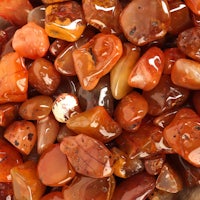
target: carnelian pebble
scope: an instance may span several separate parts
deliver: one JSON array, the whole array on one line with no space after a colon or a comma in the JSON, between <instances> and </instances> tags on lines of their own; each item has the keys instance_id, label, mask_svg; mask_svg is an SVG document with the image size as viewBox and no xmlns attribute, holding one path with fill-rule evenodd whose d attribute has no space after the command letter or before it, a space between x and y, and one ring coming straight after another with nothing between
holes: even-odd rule
<instances>
[{"instance_id":1,"label":"carnelian pebble","mask_svg":"<svg viewBox=\"0 0 200 200\"><path fill-rule=\"evenodd\" d=\"M51 111L53 103L53 99L51 97L44 95L37 95L39 96L35 96L29 99L28 99L21 104L19 110L19 114L23 119L30 120L35 120L40 119L49 115Z\"/></svg>"},{"instance_id":2,"label":"carnelian pebble","mask_svg":"<svg viewBox=\"0 0 200 200\"><path fill-rule=\"evenodd\" d=\"M100 1L88 0L84 0L82 3L82 5L85 17L86 22L98 29L100 32L105 33L113 33L117 34L121 33L121 29L118 21L119 19L120 14L122 10L121 2L118 0L111 0L113 1L108 0Z\"/></svg>"},{"instance_id":3,"label":"carnelian pebble","mask_svg":"<svg viewBox=\"0 0 200 200\"><path fill-rule=\"evenodd\" d=\"M133 132L138 129L140 125L142 120L147 113L148 111L148 104L145 98L139 93L135 91L133 91L121 99L119 103L117 104L114 115L115 120L119 123L124 130L131 132Z\"/></svg>"},{"instance_id":4,"label":"carnelian pebble","mask_svg":"<svg viewBox=\"0 0 200 200\"><path fill-rule=\"evenodd\" d=\"M176 61L177 60L181 58L185 58L186 56L185 54L180 51L177 47L173 47L175 48L168 48L164 50L164 55L165 59L164 64L163 74L171 74L171 69L174 64Z\"/></svg>"},{"instance_id":5,"label":"carnelian pebble","mask_svg":"<svg viewBox=\"0 0 200 200\"><path fill-rule=\"evenodd\" d=\"M185 30L181 32L178 36L177 41L177 46L184 54L193 59L199 62L200 61L200 57L199 53L200 49L200 27L196 26L198 27L193 27Z\"/></svg>"},{"instance_id":6,"label":"carnelian pebble","mask_svg":"<svg viewBox=\"0 0 200 200\"><path fill-rule=\"evenodd\" d=\"M156 183L156 181L155 177L143 171L143 172L136 174L128 178L123 180L116 188L114 192L113 199L114 200L129 200L138 199L144 200L154 191Z\"/></svg>"},{"instance_id":7,"label":"carnelian pebble","mask_svg":"<svg viewBox=\"0 0 200 200\"><path fill-rule=\"evenodd\" d=\"M59 85L60 81L61 78L59 73L57 71L54 66L51 62L44 58L39 58L35 60L34 61L31 65L28 70L28 78L29 84L37 90L40 94L47 95L52 95L55 91Z\"/></svg>"},{"instance_id":8,"label":"carnelian pebble","mask_svg":"<svg viewBox=\"0 0 200 200\"><path fill-rule=\"evenodd\" d=\"M152 90L158 83L161 77L164 67L164 54L160 48L156 47L152 47L146 51L143 55L137 62L133 68L128 78L128 83L131 87L138 88L142 89L146 91Z\"/></svg>"},{"instance_id":9,"label":"carnelian pebble","mask_svg":"<svg viewBox=\"0 0 200 200\"><path fill-rule=\"evenodd\" d=\"M59 186L63 185L72 180L72 179L75 175L75 172L64 153L60 151L60 147L58 143L57 144L53 144L48 147L42 154L38 162L37 168L38 176L41 181L44 185L51 186Z\"/></svg>"},{"instance_id":10,"label":"carnelian pebble","mask_svg":"<svg viewBox=\"0 0 200 200\"><path fill-rule=\"evenodd\" d=\"M40 154L52 144L55 142L59 131L59 123L54 117L52 114L48 115L48 116L37 120L36 128L37 132L37 150L38 154Z\"/></svg>"},{"instance_id":11,"label":"carnelian pebble","mask_svg":"<svg viewBox=\"0 0 200 200\"><path fill-rule=\"evenodd\" d=\"M114 120L111 117L103 106L96 106L88 110L75 115L69 118L66 122L67 127L74 132L78 134L85 134L89 136L97 139L104 143L108 142L112 140L121 134L122 130L120 125Z\"/></svg>"},{"instance_id":12,"label":"carnelian pebble","mask_svg":"<svg viewBox=\"0 0 200 200\"><path fill-rule=\"evenodd\" d=\"M11 173L13 186L14 192L14 196L16 200L29 199L40 200L40 199L44 193L46 188L41 182L38 177L37 172L37 164L33 161L31 160L17 166L11 169Z\"/></svg>"},{"instance_id":13,"label":"carnelian pebble","mask_svg":"<svg viewBox=\"0 0 200 200\"><path fill-rule=\"evenodd\" d=\"M187 7L183 1L179 0L175 0L171 2L169 2L169 6L171 18L171 22L168 31L168 33L176 35L188 28L192 26L192 20L190 14L189 8Z\"/></svg>"},{"instance_id":14,"label":"carnelian pebble","mask_svg":"<svg viewBox=\"0 0 200 200\"><path fill-rule=\"evenodd\" d=\"M121 56L123 52L123 49L121 40L116 36L112 34L107 34L99 33L94 36L90 41L78 48L74 50L72 54L74 63L75 70L82 88L86 90L90 90L94 89L98 82L101 77L110 72Z\"/></svg>"},{"instance_id":15,"label":"carnelian pebble","mask_svg":"<svg viewBox=\"0 0 200 200\"><path fill-rule=\"evenodd\" d=\"M4 104L0 105L0 126L4 126L3 127L7 126L16 119L18 115L19 105L20 104L10 103L6 103L8 104Z\"/></svg>"},{"instance_id":16,"label":"carnelian pebble","mask_svg":"<svg viewBox=\"0 0 200 200\"><path fill-rule=\"evenodd\" d=\"M196 61L190 59L182 58L183 59L178 59L173 66L171 70L171 79L174 84L179 86L193 90L199 90L200 88L200 78L199 80L200 72L200 63ZM178 77L177 75L178 73Z\"/></svg>"},{"instance_id":17,"label":"carnelian pebble","mask_svg":"<svg viewBox=\"0 0 200 200\"><path fill-rule=\"evenodd\" d=\"M11 182L12 180L10 172L11 169L16 166L22 163L22 158L20 154L11 144L6 141L2 139L0 139L0 182Z\"/></svg>"},{"instance_id":18,"label":"carnelian pebble","mask_svg":"<svg viewBox=\"0 0 200 200\"><path fill-rule=\"evenodd\" d=\"M160 80L157 86L153 89L149 91L143 91L143 95L144 97L147 101L149 106L148 113L151 115L156 116L162 114L162 113L178 106L179 106L183 105L189 96L190 92L188 89L175 85L172 81L170 75L162 75ZM181 79L183 77L177 76Z\"/></svg>"},{"instance_id":19,"label":"carnelian pebble","mask_svg":"<svg viewBox=\"0 0 200 200\"><path fill-rule=\"evenodd\" d=\"M30 153L36 142L36 137L37 137L36 133L36 129L34 124L32 122L24 120L20 120L22 121L15 121L7 127L4 133L4 137L14 146L22 153L27 155Z\"/></svg>"},{"instance_id":20,"label":"carnelian pebble","mask_svg":"<svg viewBox=\"0 0 200 200\"><path fill-rule=\"evenodd\" d=\"M165 0L134 0L129 3L123 10L120 15L120 19L119 22L123 31L124 34L128 41L138 46L142 46L148 43L161 38L164 37L168 30L170 23L170 15L169 11L168 2Z\"/></svg>"},{"instance_id":21,"label":"carnelian pebble","mask_svg":"<svg viewBox=\"0 0 200 200\"><path fill-rule=\"evenodd\" d=\"M165 163L162 168L160 173L156 181L156 188L158 188L160 190L166 191L170 193L176 193L182 190L183 188L183 184L179 174L177 173L169 163Z\"/></svg>"},{"instance_id":22,"label":"carnelian pebble","mask_svg":"<svg viewBox=\"0 0 200 200\"><path fill-rule=\"evenodd\" d=\"M110 200L113 194L113 190L114 192L116 181L115 183L115 178L112 176L104 178L93 178L85 176L80 176L79 174L70 185L68 188L68 186L63 188L63 191L64 199L71 200L89 199L102 200L106 200L104 199Z\"/></svg>"},{"instance_id":23,"label":"carnelian pebble","mask_svg":"<svg viewBox=\"0 0 200 200\"><path fill-rule=\"evenodd\" d=\"M186 5L191 9L191 11L197 15L200 15L200 4L199 0L185 0Z\"/></svg>"},{"instance_id":24,"label":"carnelian pebble","mask_svg":"<svg viewBox=\"0 0 200 200\"><path fill-rule=\"evenodd\" d=\"M22 56L27 58L34 59L42 57L46 54L48 49L50 45L49 41L48 36L44 29L38 25L33 22L30 22L28 23L16 31L13 38L12 45L15 51L19 53Z\"/></svg>"},{"instance_id":25,"label":"carnelian pebble","mask_svg":"<svg viewBox=\"0 0 200 200\"><path fill-rule=\"evenodd\" d=\"M131 72L133 67L139 58L140 54L140 48L139 48L132 44L128 42L124 43L123 44L123 53L119 60L118 61L112 69L110 73L110 81L112 94L114 98L118 100L122 98L132 90L132 87L129 86L127 80Z\"/></svg>"},{"instance_id":26,"label":"carnelian pebble","mask_svg":"<svg viewBox=\"0 0 200 200\"><path fill-rule=\"evenodd\" d=\"M84 17L82 9L78 2L74 1L67 1L69 2L56 3L48 5L45 10L45 30L50 37L61 39L71 42L78 40L81 36L86 27L86 23Z\"/></svg>"},{"instance_id":27,"label":"carnelian pebble","mask_svg":"<svg viewBox=\"0 0 200 200\"><path fill-rule=\"evenodd\" d=\"M0 81L1 79L0 88L1 86L0 95L0 104L1 104L9 102L22 102L26 100L27 99L28 79L28 72L24 64L24 61L22 57L16 52L12 52L3 56L0 61Z\"/></svg>"},{"instance_id":28,"label":"carnelian pebble","mask_svg":"<svg viewBox=\"0 0 200 200\"><path fill-rule=\"evenodd\" d=\"M77 173L82 174L82 175L91 177L96 178L110 177L113 173L113 159L112 154L106 146L101 142L93 138L83 134L80 134L76 136L70 136L66 137L61 141L60 146L61 151L66 154L71 164Z\"/></svg>"},{"instance_id":29,"label":"carnelian pebble","mask_svg":"<svg viewBox=\"0 0 200 200\"><path fill-rule=\"evenodd\" d=\"M181 108L177 113L171 123L166 127L165 128L163 132L164 137L168 144L172 147L175 152L181 156L186 160L193 165L197 167L200 167L199 151L200 151L200 117L192 109L188 108Z\"/></svg>"},{"instance_id":30,"label":"carnelian pebble","mask_svg":"<svg viewBox=\"0 0 200 200\"><path fill-rule=\"evenodd\" d=\"M27 20L28 13L34 8L32 6L30 2L31 1L25 0L12 1L2 0L0 4L0 16L8 20L17 25L21 26L25 24L26 24Z\"/></svg>"}]
</instances>

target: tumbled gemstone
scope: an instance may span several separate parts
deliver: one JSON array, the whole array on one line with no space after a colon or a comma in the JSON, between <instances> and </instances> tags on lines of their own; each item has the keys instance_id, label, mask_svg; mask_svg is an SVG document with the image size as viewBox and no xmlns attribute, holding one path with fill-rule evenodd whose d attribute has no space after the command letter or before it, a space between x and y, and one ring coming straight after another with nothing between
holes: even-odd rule
<instances>
[{"instance_id":1,"label":"tumbled gemstone","mask_svg":"<svg viewBox=\"0 0 200 200\"><path fill-rule=\"evenodd\" d=\"M177 171L174 170L170 164L166 163L165 163L161 170L160 174L159 174L157 179L156 182L156 188L160 189L161 190L166 191L170 193L176 193L182 190L183 188L183 184L180 176Z\"/></svg>"},{"instance_id":2,"label":"tumbled gemstone","mask_svg":"<svg viewBox=\"0 0 200 200\"><path fill-rule=\"evenodd\" d=\"M51 186L61 186L72 180L72 179L75 175L75 172L68 160L66 156L60 149L60 145L57 143L55 144L51 144L41 155L37 165L37 170L38 176L41 181L44 185Z\"/></svg>"},{"instance_id":3,"label":"tumbled gemstone","mask_svg":"<svg viewBox=\"0 0 200 200\"><path fill-rule=\"evenodd\" d=\"M121 57L117 63L115 65L111 71L110 74L111 89L113 97L118 100L122 98L132 90L132 87L129 86L127 81L132 69L137 61L140 55L140 48L139 48L132 44L127 42L128 43L123 43L123 53Z\"/></svg>"},{"instance_id":4,"label":"tumbled gemstone","mask_svg":"<svg viewBox=\"0 0 200 200\"><path fill-rule=\"evenodd\" d=\"M75 70L82 88L86 90L90 90L94 89L98 82L100 78L109 73L110 71L114 66L122 55L123 49L121 40L116 36L112 34L108 34L100 33L94 36L90 41L78 48L74 50L72 54L74 63Z\"/></svg>"},{"instance_id":5,"label":"tumbled gemstone","mask_svg":"<svg viewBox=\"0 0 200 200\"><path fill-rule=\"evenodd\" d=\"M60 76L59 72L57 72L57 71L52 63L48 60L44 58L40 58L35 60L31 64L28 70L28 78L29 84L33 87L39 92L44 95L49 95L53 94L59 85L61 77Z\"/></svg>"},{"instance_id":6,"label":"tumbled gemstone","mask_svg":"<svg viewBox=\"0 0 200 200\"><path fill-rule=\"evenodd\" d=\"M77 96L79 100L81 109L84 111L92 108L96 106L104 106L110 115L112 116L114 111L114 99L111 93L110 82L110 76L108 75L104 75L99 81L96 87L92 90L91 91L85 90L79 85L75 88L77 88Z\"/></svg>"},{"instance_id":7,"label":"tumbled gemstone","mask_svg":"<svg viewBox=\"0 0 200 200\"><path fill-rule=\"evenodd\" d=\"M200 167L199 151L200 151L200 119L199 115L189 108L181 108L177 113L171 123L166 127L165 128L163 132L164 137L168 144L172 147L175 152L181 156L186 160L193 165L197 167Z\"/></svg>"},{"instance_id":8,"label":"tumbled gemstone","mask_svg":"<svg viewBox=\"0 0 200 200\"><path fill-rule=\"evenodd\" d=\"M44 28L45 22L45 6L43 5L36 7L32 10L28 14L27 22L33 22L40 26Z\"/></svg>"},{"instance_id":9,"label":"tumbled gemstone","mask_svg":"<svg viewBox=\"0 0 200 200\"><path fill-rule=\"evenodd\" d=\"M29 199L40 200L41 196L43 195L45 191L45 187L41 182L38 177L36 168L37 166L35 162L33 161L27 161L22 164L15 167L11 169L12 180L13 182L14 195L16 200Z\"/></svg>"},{"instance_id":10,"label":"tumbled gemstone","mask_svg":"<svg viewBox=\"0 0 200 200\"><path fill-rule=\"evenodd\" d=\"M194 27L187 29L181 32L178 36L177 41L177 45L180 50L189 57L199 62L200 60L200 53L199 55L200 49L200 27Z\"/></svg>"},{"instance_id":11,"label":"tumbled gemstone","mask_svg":"<svg viewBox=\"0 0 200 200\"><path fill-rule=\"evenodd\" d=\"M133 68L128 78L128 83L131 87L143 89L144 91L148 91L151 90L156 87L156 86L159 82L164 68L164 54L162 50L160 48L156 47L151 47L142 55Z\"/></svg>"},{"instance_id":12,"label":"tumbled gemstone","mask_svg":"<svg viewBox=\"0 0 200 200\"><path fill-rule=\"evenodd\" d=\"M174 0L176 1L169 2L169 5L171 17L171 21L170 26L168 32L168 33L176 35L188 28L192 26L192 22L189 9L188 8L185 4L185 3L180 0Z\"/></svg>"},{"instance_id":13,"label":"tumbled gemstone","mask_svg":"<svg viewBox=\"0 0 200 200\"><path fill-rule=\"evenodd\" d=\"M134 0L129 3L123 10L120 16L120 21L119 21L124 34L127 39L134 44L138 46L142 46L148 43L164 37L168 30L170 23L170 14L168 4L166 0Z\"/></svg>"},{"instance_id":14,"label":"tumbled gemstone","mask_svg":"<svg viewBox=\"0 0 200 200\"><path fill-rule=\"evenodd\" d=\"M57 4L51 4L46 7L45 14L45 29L47 33L50 37L62 39L71 42L78 40L83 32L86 26L86 24L84 18L82 9L80 5L75 1L67 1L69 2L65 2Z\"/></svg>"},{"instance_id":15,"label":"tumbled gemstone","mask_svg":"<svg viewBox=\"0 0 200 200\"><path fill-rule=\"evenodd\" d=\"M102 1L88 0L84 0L82 5L85 17L85 20L92 26L93 26L101 31L101 32L106 33L118 33L118 35L121 31L121 29L119 25L119 17L122 10L119 0L106 0Z\"/></svg>"},{"instance_id":16,"label":"tumbled gemstone","mask_svg":"<svg viewBox=\"0 0 200 200\"><path fill-rule=\"evenodd\" d=\"M172 68L171 75L171 79L174 84L182 87L194 90L199 90L200 88L200 78L199 80L200 72L200 63L196 61L190 59L182 58L183 59L178 59L175 63ZM177 75L178 73L178 77Z\"/></svg>"},{"instance_id":17,"label":"tumbled gemstone","mask_svg":"<svg viewBox=\"0 0 200 200\"><path fill-rule=\"evenodd\" d=\"M171 81L171 77L168 75L162 75L162 76L158 85L153 89L149 91L143 91L143 95L147 101L149 106L148 113L151 115L156 116L161 114L166 111L178 106L183 105L183 104L187 99L190 93L188 89L176 85Z\"/></svg>"},{"instance_id":18,"label":"tumbled gemstone","mask_svg":"<svg viewBox=\"0 0 200 200\"><path fill-rule=\"evenodd\" d=\"M39 95L28 99L21 104L19 110L19 114L23 119L30 120L37 120L42 118L48 116L51 111L53 102L53 100L51 97L43 95Z\"/></svg>"},{"instance_id":19,"label":"tumbled gemstone","mask_svg":"<svg viewBox=\"0 0 200 200\"><path fill-rule=\"evenodd\" d=\"M200 2L197 0L185 0L186 5L191 9L191 11L197 15L200 15Z\"/></svg>"},{"instance_id":20,"label":"tumbled gemstone","mask_svg":"<svg viewBox=\"0 0 200 200\"><path fill-rule=\"evenodd\" d=\"M111 117L108 113L103 106L96 106L88 110L75 115L69 118L66 122L67 127L77 134L84 134L97 139L104 143L108 142L112 140L121 134L122 130L119 124L111 118Z\"/></svg>"}]
</instances>

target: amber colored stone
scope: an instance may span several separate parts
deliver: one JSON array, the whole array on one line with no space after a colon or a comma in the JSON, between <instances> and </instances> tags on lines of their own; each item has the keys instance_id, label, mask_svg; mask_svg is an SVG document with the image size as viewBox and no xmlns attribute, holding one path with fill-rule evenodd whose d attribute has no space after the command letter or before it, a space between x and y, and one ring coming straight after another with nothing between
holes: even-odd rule
<instances>
[{"instance_id":1,"label":"amber colored stone","mask_svg":"<svg viewBox=\"0 0 200 200\"><path fill-rule=\"evenodd\" d=\"M183 108L178 111L173 120L163 131L163 135L168 144L172 147L175 152L181 156L190 163L195 166L198 167L200 166L199 152L200 140L200 118L192 109L188 108Z\"/></svg>"},{"instance_id":2,"label":"amber colored stone","mask_svg":"<svg viewBox=\"0 0 200 200\"><path fill-rule=\"evenodd\" d=\"M63 188L63 194L65 199L86 199L111 200L115 186L116 185L115 180L113 176L106 178L93 178L85 176L77 176L72 183L68 186Z\"/></svg>"},{"instance_id":3,"label":"amber colored stone","mask_svg":"<svg viewBox=\"0 0 200 200\"><path fill-rule=\"evenodd\" d=\"M19 114L23 119L30 120L35 120L40 119L49 115L51 111L53 103L53 99L51 97L43 95L38 95L40 96L35 96L29 99L28 99L21 104L19 110Z\"/></svg>"},{"instance_id":4,"label":"amber colored stone","mask_svg":"<svg viewBox=\"0 0 200 200\"><path fill-rule=\"evenodd\" d=\"M188 28L192 26L192 20L190 15L190 11L188 7L187 7L185 3L180 0L174 0L176 1L169 2L169 6L171 17L171 22L168 31L168 33L176 35Z\"/></svg>"},{"instance_id":5,"label":"amber colored stone","mask_svg":"<svg viewBox=\"0 0 200 200\"><path fill-rule=\"evenodd\" d=\"M28 161L11 169L12 180L14 192L14 195L16 200L29 199L40 200L45 191L45 187L41 182L38 177L36 167L37 166L35 162L33 161Z\"/></svg>"},{"instance_id":6,"label":"amber colored stone","mask_svg":"<svg viewBox=\"0 0 200 200\"><path fill-rule=\"evenodd\" d=\"M40 5L42 6L38 6L34 8L28 13L27 22L33 22L42 27L43 28L44 28L45 22L45 5Z\"/></svg>"},{"instance_id":7,"label":"amber colored stone","mask_svg":"<svg viewBox=\"0 0 200 200\"><path fill-rule=\"evenodd\" d=\"M112 154L104 144L98 140L95 139L84 134L80 134L76 136L69 136L64 138L60 144L60 148L62 152L66 154L71 164L77 173L87 176L95 178L99 178L110 177L113 173L113 159Z\"/></svg>"},{"instance_id":8,"label":"amber colored stone","mask_svg":"<svg viewBox=\"0 0 200 200\"><path fill-rule=\"evenodd\" d=\"M44 185L51 186L59 186L64 185L68 182L72 180L75 175L75 172L68 160L65 154L60 151L60 146L57 142L57 144L53 144L48 147L42 154L38 162L37 169L38 176L41 181Z\"/></svg>"},{"instance_id":9,"label":"amber colored stone","mask_svg":"<svg viewBox=\"0 0 200 200\"><path fill-rule=\"evenodd\" d=\"M194 90L199 90L200 88L200 78L199 80L200 72L200 63L196 61L190 59L182 58L183 59L178 59L175 63L172 68L171 75L171 79L174 84L178 86ZM178 73L178 77L177 75Z\"/></svg>"},{"instance_id":10,"label":"amber colored stone","mask_svg":"<svg viewBox=\"0 0 200 200\"><path fill-rule=\"evenodd\" d=\"M154 156L151 156L151 157L144 160L144 162L145 170L146 170L148 174L154 175L158 175L160 173L163 166L165 162L165 156L166 158L165 154L158 154Z\"/></svg>"},{"instance_id":11,"label":"amber colored stone","mask_svg":"<svg viewBox=\"0 0 200 200\"><path fill-rule=\"evenodd\" d=\"M154 125L150 122L143 121L141 125L138 130L133 133L125 132L125 131L119 136L116 139L117 146L123 151L129 155L129 157L133 157L137 156L140 158L144 158L156 153L160 152L168 148L162 143L162 145L158 145L162 140L162 130L158 127Z\"/></svg>"},{"instance_id":12,"label":"amber colored stone","mask_svg":"<svg viewBox=\"0 0 200 200\"><path fill-rule=\"evenodd\" d=\"M175 48L168 48L163 51L165 60L164 63L163 75L164 74L171 74L171 69L174 64L177 60L181 58L185 58L186 56L185 54L180 51L177 47L173 47Z\"/></svg>"},{"instance_id":13,"label":"amber colored stone","mask_svg":"<svg viewBox=\"0 0 200 200\"><path fill-rule=\"evenodd\" d=\"M84 111L90 109L96 106L104 106L104 107L108 112L111 116L113 116L114 108L115 105L114 104L115 102L111 92L110 79L109 73L100 79L96 87L92 90L91 91L85 90L80 86L76 86L77 90L77 96L79 100L80 106L83 112Z\"/></svg>"},{"instance_id":14,"label":"amber colored stone","mask_svg":"<svg viewBox=\"0 0 200 200\"><path fill-rule=\"evenodd\" d=\"M114 116L114 118L124 130L131 132L133 132L137 130L139 128L143 118L144 118L148 111L148 104L145 98L139 93L135 91L132 92L123 97L117 105L115 109Z\"/></svg>"},{"instance_id":15,"label":"amber colored stone","mask_svg":"<svg viewBox=\"0 0 200 200\"><path fill-rule=\"evenodd\" d=\"M166 0L134 0L129 3L123 10L120 16L120 20L119 21L124 34L128 41L138 46L142 46L146 44L159 39L165 36L168 30L170 23L170 14L169 10L168 3Z\"/></svg>"},{"instance_id":16,"label":"amber colored stone","mask_svg":"<svg viewBox=\"0 0 200 200\"><path fill-rule=\"evenodd\" d=\"M140 48L139 48L134 45L130 43L123 43L123 53L120 59L119 60L112 69L110 73L111 89L113 97L118 100L122 98L132 90L132 87L129 86L127 81L132 69L137 61L140 55Z\"/></svg>"},{"instance_id":17,"label":"amber colored stone","mask_svg":"<svg viewBox=\"0 0 200 200\"><path fill-rule=\"evenodd\" d=\"M6 141L2 139L0 139L0 182L11 182L12 180L11 173L10 175L10 170L14 167L22 163L23 163L22 158L20 154L11 144Z\"/></svg>"},{"instance_id":18,"label":"amber colored stone","mask_svg":"<svg viewBox=\"0 0 200 200\"><path fill-rule=\"evenodd\" d=\"M176 114L180 108L179 107L175 107L175 108L168 110L164 112L160 115L154 117L153 123L158 126L162 128L165 128L173 119Z\"/></svg>"},{"instance_id":19,"label":"amber colored stone","mask_svg":"<svg viewBox=\"0 0 200 200\"><path fill-rule=\"evenodd\" d=\"M19 0L17 1L1 1L0 8L0 16L1 16L9 20L10 21L14 24L21 26L27 23L27 18L28 14L33 8L30 2L26 0Z\"/></svg>"},{"instance_id":20,"label":"amber colored stone","mask_svg":"<svg viewBox=\"0 0 200 200\"><path fill-rule=\"evenodd\" d=\"M61 39L55 39L51 44L49 48L50 53L54 56L56 57L57 56L62 52L69 43L69 42L66 41Z\"/></svg>"},{"instance_id":21,"label":"amber colored stone","mask_svg":"<svg viewBox=\"0 0 200 200\"><path fill-rule=\"evenodd\" d=\"M94 32L89 29L86 29L79 39L76 41L72 43L69 43L57 56L54 62L55 67L58 72L67 76L75 76L76 74L76 72L74 68L74 63L73 59L72 54L74 50L80 47L86 43L94 36Z\"/></svg>"},{"instance_id":22,"label":"amber colored stone","mask_svg":"<svg viewBox=\"0 0 200 200\"><path fill-rule=\"evenodd\" d=\"M35 126L32 122L28 121L22 120L20 121L15 121L6 128L4 135L5 138L22 153L26 155L27 155L30 153L34 146L36 142L37 135L36 132L36 128Z\"/></svg>"},{"instance_id":23,"label":"amber colored stone","mask_svg":"<svg viewBox=\"0 0 200 200\"><path fill-rule=\"evenodd\" d=\"M86 22L98 29L99 29L100 32L105 33L112 33L119 34L121 31L121 29L119 25L119 17L122 10L122 8L119 0L111 0L113 1L107 0L102 1L88 0L84 0L82 3L84 13Z\"/></svg>"},{"instance_id":24,"label":"amber colored stone","mask_svg":"<svg viewBox=\"0 0 200 200\"><path fill-rule=\"evenodd\" d=\"M191 9L191 11L197 15L200 15L200 2L197 0L185 0L186 5Z\"/></svg>"},{"instance_id":25,"label":"amber colored stone","mask_svg":"<svg viewBox=\"0 0 200 200\"><path fill-rule=\"evenodd\" d=\"M19 105L20 104L8 103L6 104L4 104L0 105L0 126L4 126L3 127L7 126L16 119L18 115Z\"/></svg>"},{"instance_id":26,"label":"amber colored stone","mask_svg":"<svg viewBox=\"0 0 200 200\"><path fill-rule=\"evenodd\" d=\"M3 56L0 61L0 81L1 79L0 88L1 86L0 95L0 104L10 102L22 102L26 100L27 99L28 81L28 72L26 68L25 67L23 58L17 53L16 52L12 52ZM8 67L8 66L12 66L13 67Z\"/></svg>"},{"instance_id":27,"label":"amber colored stone","mask_svg":"<svg viewBox=\"0 0 200 200\"><path fill-rule=\"evenodd\" d=\"M143 91L143 95L144 97L147 101L149 106L148 113L151 115L156 116L160 115L164 112L173 108L183 105L189 96L189 92L190 93L188 89L175 85L171 80L171 77L168 75L162 75L162 76L158 85L153 89L149 91ZM177 76L180 78L183 78L179 76Z\"/></svg>"},{"instance_id":28,"label":"amber colored stone","mask_svg":"<svg viewBox=\"0 0 200 200\"><path fill-rule=\"evenodd\" d=\"M153 191L155 189L156 181L154 176L150 175L145 172L142 172L123 180L116 188L114 192L113 199L118 200L129 200L138 199L145 200Z\"/></svg>"},{"instance_id":29,"label":"amber colored stone","mask_svg":"<svg viewBox=\"0 0 200 200\"><path fill-rule=\"evenodd\" d=\"M29 84L33 87L40 93L44 95L52 95L55 91L60 83L61 78L59 73L51 62L44 58L40 58L35 60L34 61L30 66L28 70L28 78Z\"/></svg>"},{"instance_id":30,"label":"amber colored stone","mask_svg":"<svg viewBox=\"0 0 200 200\"><path fill-rule=\"evenodd\" d=\"M178 36L177 41L177 45L180 50L186 55L191 58L199 62L200 60L200 53L199 55L200 47L200 27L193 27L188 29L187 29L181 32Z\"/></svg>"},{"instance_id":31,"label":"amber colored stone","mask_svg":"<svg viewBox=\"0 0 200 200\"><path fill-rule=\"evenodd\" d=\"M172 168L170 164L166 163L165 163L161 170L161 171L157 178L156 183L156 188L161 190L166 191L170 193L176 193L182 190L183 188L183 184L179 174Z\"/></svg>"},{"instance_id":32,"label":"amber colored stone","mask_svg":"<svg viewBox=\"0 0 200 200\"><path fill-rule=\"evenodd\" d=\"M164 67L164 54L162 50L160 48L156 47L151 47L151 48L147 50L137 62L133 68L128 78L128 83L131 87L143 89L144 91L148 91L151 90L156 87L157 83L158 84L162 74Z\"/></svg>"},{"instance_id":33,"label":"amber colored stone","mask_svg":"<svg viewBox=\"0 0 200 200\"><path fill-rule=\"evenodd\" d=\"M48 36L44 29L35 23L34 22L30 22L23 26L15 32L12 42L13 49L17 52L22 56L26 58L33 59L39 58L44 56L47 53L49 46L50 45Z\"/></svg>"},{"instance_id":34,"label":"amber colored stone","mask_svg":"<svg viewBox=\"0 0 200 200\"><path fill-rule=\"evenodd\" d=\"M52 144L55 142L59 131L59 122L55 119L53 115L50 114L50 115L41 119L37 120L36 128L37 132L37 152L40 154Z\"/></svg>"},{"instance_id":35,"label":"amber colored stone","mask_svg":"<svg viewBox=\"0 0 200 200\"><path fill-rule=\"evenodd\" d=\"M97 139L105 143L110 141L112 140L121 134L122 130L120 125L115 121L114 121L103 106L95 106L95 107L70 117L66 122L67 127L77 134L85 134L89 136Z\"/></svg>"},{"instance_id":36,"label":"amber colored stone","mask_svg":"<svg viewBox=\"0 0 200 200\"><path fill-rule=\"evenodd\" d=\"M107 34L99 33L94 36L90 41L78 48L74 50L72 55L73 57L75 70L82 88L86 90L90 90L94 89L98 82L100 78L110 72L110 71L114 66L122 55L123 49L121 40L116 36L112 34Z\"/></svg>"},{"instance_id":37,"label":"amber colored stone","mask_svg":"<svg viewBox=\"0 0 200 200\"><path fill-rule=\"evenodd\" d=\"M78 2L74 1L69 1L67 2L51 4L46 7L45 14L45 29L47 33L50 37L61 39L71 42L78 40L85 29L86 28L86 24L83 13L82 9Z\"/></svg>"},{"instance_id":38,"label":"amber colored stone","mask_svg":"<svg viewBox=\"0 0 200 200\"><path fill-rule=\"evenodd\" d=\"M200 185L199 184L200 178L200 168L195 166L188 162L183 158L180 156L176 154L174 154L174 156L168 161L174 163L176 167L176 169L178 169L184 182L184 185L189 188Z\"/></svg>"},{"instance_id":39,"label":"amber colored stone","mask_svg":"<svg viewBox=\"0 0 200 200\"><path fill-rule=\"evenodd\" d=\"M114 163L113 168L114 172L113 172L115 176L122 178L127 178L144 170L144 165L141 159L137 157L133 157L133 158L130 157L125 153L116 147L114 147L111 149L112 155L113 153Z\"/></svg>"}]
</instances>

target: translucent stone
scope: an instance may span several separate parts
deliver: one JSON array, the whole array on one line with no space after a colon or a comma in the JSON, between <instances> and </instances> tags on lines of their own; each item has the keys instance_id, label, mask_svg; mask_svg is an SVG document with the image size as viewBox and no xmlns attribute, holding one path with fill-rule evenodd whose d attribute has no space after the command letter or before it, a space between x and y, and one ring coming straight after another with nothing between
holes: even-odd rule
<instances>
[{"instance_id":1,"label":"translucent stone","mask_svg":"<svg viewBox=\"0 0 200 200\"><path fill-rule=\"evenodd\" d=\"M140 49L134 45L130 43L124 43L123 46L123 53L121 57L111 71L110 74L111 89L113 97L118 100L125 96L126 94L132 90L132 87L129 86L127 81L130 74L135 64L139 57L140 53Z\"/></svg>"}]
</instances>

